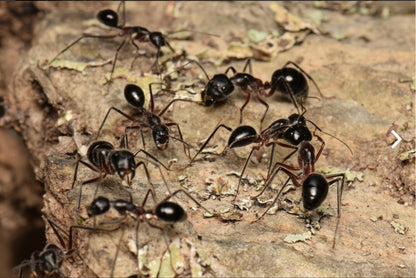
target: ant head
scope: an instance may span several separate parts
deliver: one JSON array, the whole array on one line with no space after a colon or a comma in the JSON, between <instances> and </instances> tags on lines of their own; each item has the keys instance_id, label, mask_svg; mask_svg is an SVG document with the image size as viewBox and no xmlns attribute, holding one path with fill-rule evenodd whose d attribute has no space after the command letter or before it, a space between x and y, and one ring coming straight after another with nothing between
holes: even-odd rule
<instances>
[{"instance_id":1,"label":"ant head","mask_svg":"<svg viewBox=\"0 0 416 278\"><path fill-rule=\"evenodd\" d=\"M160 32L151 32L149 35L149 39L154 46L159 49L163 46L167 45L166 44L166 40L162 33Z\"/></svg>"},{"instance_id":2,"label":"ant head","mask_svg":"<svg viewBox=\"0 0 416 278\"><path fill-rule=\"evenodd\" d=\"M213 104L215 102L224 100L228 95L234 91L234 86L230 79L224 74L217 74L210 80L209 81L204 90L201 94L202 100L205 106L209 106Z\"/></svg>"},{"instance_id":3,"label":"ant head","mask_svg":"<svg viewBox=\"0 0 416 278\"><path fill-rule=\"evenodd\" d=\"M301 125L305 126L306 125L306 121L305 116L294 113L296 114L293 114L288 117L289 123L291 125Z\"/></svg>"},{"instance_id":4,"label":"ant head","mask_svg":"<svg viewBox=\"0 0 416 278\"><path fill-rule=\"evenodd\" d=\"M62 249L57 246L53 244L51 244L47 246L46 250L41 253L39 257L40 263L41 261L41 269L42 275L55 273L60 270L59 269L63 261L63 259L64 255Z\"/></svg>"},{"instance_id":5,"label":"ant head","mask_svg":"<svg viewBox=\"0 0 416 278\"><path fill-rule=\"evenodd\" d=\"M286 82L288 86L292 89L294 96L299 98L306 97L308 93L309 88L305 76L301 72L293 68L288 67L284 67L275 71L272 76L271 82L272 86L276 86L276 89L285 94L289 95L290 93L283 82Z\"/></svg>"},{"instance_id":6,"label":"ant head","mask_svg":"<svg viewBox=\"0 0 416 278\"><path fill-rule=\"evenodd\" d=\"M106 212L110 209L110 203L108 199L100 196L94 200L93 201L87 209L88 211L89 216L94 216L102 214Z\"/></svg>"},{"instance_id":7,"label":"ant head","mask_svg":"<svg viewBox=\"0 0 416 278\"><path fill-rule=\"evenodd\" d=\"M158 218L168 222L178 222L186 220L187 216L185 211L184 211L182 207L175 203L171 202L163 202L156 206L156 208L155 213Z\"/></svg>"},{"instance_id":8,"label":"ant head","mask_svg":"<svg viewBox=\"0 0 416 278\"><path fill-rule=\"evenodd\" d=\"M298 145L303 141L311 141L312 139L312 135L306 125L295 125L290 127L283 133L282 138L288 142L293 145Z\"/></svg>"},{"instance_id":9,"label":"ant head","mask_svg":"<svg viewBox=\"0 0 416 278\"><path fill-rule=\"evenodd\" d=\"M109 153L114 149L113 145L107 142L103 141L97 141L90 145L88 149L87 154L88 159L92 164L98 168L102 168L102 166Z\"/></svg>"},{"instance_id":10,"label":"ant head","mask_svg":"<svg viewBox=\"0 0 416 278\"><path fill-rule=\"evenodd\" d=\"M114 167L121 179L125 179L124 178L126 175L131 174L131 178L133 179L135 175L136 164L135 162L134 155L130 152L126 150L119 150L113 152L109 155L109 159L111 163Z\"/></svg>"},{"instance_id":11,"label":"ant head","mask_svg":"<svg viewBox=\"0 0 416 278\"><path fill-rule=\"evenodd\" d=\"M258 139L258 135L256 131L253 127L249 126L238 126L232 133L229 138L228 145L228 147L232 148L237 147L241 147L246 146L254 142Z\"/></svg>"},{"instance_id":12,"label":"ant head","mask_svg":"<svg viewBox=\"0 0 416 278\"><path fill-rule=\"evenodd\" d=\"M169 129L164 125L159 124L159 125L154 126L153 130L152 128L152 133L154 141L155 142L158 149L160 150L164 150L167 148L169 141Z\"/></svg>"},{"instance_id":13,"label":"ant head","mask_svg":"<svg viewBox=\"0 0 416 278\"><path fill-rule=\"evenodd\" d=\"M320 174L312 173L305 180L302 187L302 196L304 208L307 210L311 210L315 209L321 205L325 199L328 193L329 185L325 177Z\"/></svg>"},{"instance_id":14,"label":"ant head","mask_svg":"<svg viewBox=\"0 0 416 278\"><path fill-rule=\"evenodd\" d=\"M112 10L108 9L104 10L103 10L98 13L97 17L99 21L107 26L112 27L118 27L118 16L116 12Z\"/></svg>"},{"instance_id":15,"label":"ant head","mask_svg":"<svg viewBox=\"0 0 416 278\"><path fill-rule=\"evenodd\" d=\"M145 100L145 96L143 90L138 86L133 84L129 84L125 86L124 93L125 99L126 99L128 103L137 108L143 108L143 107Z\"/></svg>"}]
</instances>

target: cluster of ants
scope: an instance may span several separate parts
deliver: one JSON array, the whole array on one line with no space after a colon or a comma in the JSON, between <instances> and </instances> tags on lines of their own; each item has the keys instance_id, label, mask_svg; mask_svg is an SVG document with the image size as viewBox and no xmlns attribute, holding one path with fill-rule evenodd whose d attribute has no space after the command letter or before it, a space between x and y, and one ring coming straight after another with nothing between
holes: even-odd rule
<instances>
[{"instance_id":1,"label":"cluster of ants","mask_svg":"<svg viewBox=\"0 0 416 278\"><path fill-rule=\"evenodd\" d=\"M79 159L76 164L72 187L76 185L79 165L83 165L99 175L94 178L80 182L77 201L75 222L78 223L83 186L97 182L94 199L87 208L89 215L93 217L104 214L112 208L116 210L121 217L110 223L123 222L127 218L133 218L137 223L146 222L150 227L161 230L169 249L169 244L163 228L155 224L155 219L173 223L185 220L187 215L182 207L170 199L181 192L211 215L218 216L218 213L210 211L202 205L183 188L171 192L163 175L162 168L172 172L171 165L167 166L158 160L156 156L145 150L143 131L150 129L157 149L163 151L168 147L169 139L173 138L183 144L185 154L190 160L184 169L192 165L220 128L224 128L231 133L225 150L253 145L241 172L233 201L236 199L245 171L254 152L262 148L271 146L271 150L265 184L260 193L250 198L257 199L271 185L277 175L282 171L288 177L267 209L254 222L259 221L275 204L290 181L297 187L302 187L303 208L308 211L314 210L320 206L326 198L330 185L337 183L337 220L332 247L335 248L335 241L340 219L340 206L345 174L324 175L315 171L315 164L321 155L325 145L324 140L318 135L318 131L331 136L305 117L306 110L303 103L309 92L308 80L313 83L320 95L324 97L312 77L296 64L290 61L272 74L271 81L262 81L252 75L251 64L249 59L242 72L236 71L234 67L230 67L223 73L216 74L211 79L199 62L192 60L187 64L195 63L204 73L208 81L200 93L202 106L210 106L215 103L227 101L234 105L230 98L231 94L238 88L248 96L240 109L240 124L235 130L223 124L218 125L192 157L190 149L194 147L184 141L179 124L172 122L166 122L162 117L172 104L178 101L194 102L193 100L173 99L158 113L154 113L153 86L161 83L149 83L149 110L144 107L146 99L143 89L134 84L127 84L124 89L125 100L135 109L136 113L130 114L115 107L110 107L98 130L94 141L88 148L86 161ZM33 253L31 258L15 268L21 278L24 269L30 267L30 277L63 277L60 268L64 259L77 255L83 262L82 257L73 245L74 230L109 231L101 228L73 225L66 231L51 220L46 220L59 240L61 248L54 244L47 245L43 251ZM87 38L110 39L121 37L122 41L116 51L112 63L110 79L113 75L119 52L128 40L139 51L138 42L149 42L157 49L154 67L160 70L159 59L163 46L175 51L161 32L152 32L141 26L125 26L125 3L121 1L123 17L119 23L118 12L109 9L98 12L98 20L105 25L117 30L117 34L105 35L84 34L57 54L49 63L51 63L81 40ZM289 98L297 111L288 117L276 120L258 134L252 126L242 124L244 110L253 95L265 108L260 123L261 128L270 105L263 99L271 96L280 91ZM96 197L99 186L108 175L117 176L130 186L140 165L143 168L149 188L141 205L134 205L130 191L130 200L110 200L105 197ZM97 140L111 111L116 112L131 122L121 139L119 148L108 142ZM147 166L149 162L158 168L169 193L162 201L157 201L156 193ZM129 150L127 132L131 129L140 129L144 147L133 152ZM290 150L290 153L278 162L274 162L274 155L276 146ZM297 153L298 166L293 166L285 161ZM169 132L170 126L175 126L180 138L173 137ZM151 194L156 206L148 208L146 203ZM109 276L113 277L117 259L116 253ZM312 143L314 137L321 144L317 152ZM307 124L314 125L315 131L311 132ZM68 237L67 245L62 237ZM137 277L140 273L131 276Z\"/></svg>"}]
</instances>

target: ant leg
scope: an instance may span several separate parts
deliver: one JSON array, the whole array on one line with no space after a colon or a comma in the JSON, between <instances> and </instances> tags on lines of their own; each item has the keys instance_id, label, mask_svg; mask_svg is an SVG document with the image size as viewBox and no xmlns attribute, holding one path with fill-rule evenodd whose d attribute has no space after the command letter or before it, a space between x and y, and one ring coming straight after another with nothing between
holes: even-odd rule
<instances>
[{"instance_id":1,"label":"ant leg","mask_svg":"<svg viewBox=\"0 0 416 278\"><path fill-rule=\"evenodd\" d=\"M340 219L341 213L341 200L344 186L345 178L345 173L341 173L339 174L329 175L325 177L329 179L334 178L336 178L329 182L329 186L330 185L336 182L337 184L337 221L335 230L334 235L332 249L334 249L335 248L336 236L339 226ZM339 184L339 183L341 182L341 188Z\"/></svg>"},{"instance_id":2,"label":"ant leg","mask_svg":"<svg viewBox=\"0 0 416 278\"><path fill-rule=\"evenodd\" d=\"M259 221L260 219L264 217L264 216L273 206L277 201L280 195L286 187L291 178L292 177L289 177L284 184L269 207L264 211L262 215L255 220L250 223L253 223ZM264 191L265 187L262 191L258 196L262 194ZM256 195L255 199L257 197Z\"/></svg>"},{"instance_id":3,"label":"ant leg","mask_svg":"<svg viewBox=\"0 0 416 278\"><path fill-rule=\"evenodd\" d=\"M110 275L110 277L114 277L114 275L115 267L116 263L120 248L123 236L124 236L125 229L122 229L122 230L118 243L114 259L112 263Z\"/></svg>"},{"instance_id":4,"label":"ant leg","mask_svg":"<svg viewBox=\"0 0 416 278\"><path fill-rule=\"evenodd\" d=\"M280 76L276 82L276 86L279 82L282 82L284 85L287 91L288 92L292 102L297 110L298 114L301 114L299 108L296 98L291 87L283 76ZM302 109L304 109L303 113L307 112L302 103Z\"/></svg>"},{"instance_id":5,"label":"ant leg","mask_svg":"<svg viewBox=\"0 0 416 278\"><path fill-rule=\"evenodd\" d=\"M120 3L117 9L117 13L119 13L120 8L122 5L122 19L120 25L119 24L118 28L123 29L121 28L125 26L126 19L125 2L126 1L120 1Z\"/></svg>"},{"instance_id":6,"label":"ant leg","mask_svg":"<svg viewBox=\"0 0 416 278\"><path fill-rule=\"evenodd\" d=\"M157 85L165 85L166 87L166 84L162 82L151 82L153 83L149 83L150 102L150 112L153 113L154 111L154 100L153 95L152 86Z\"/></svg>"},{"instance_id":7,"label":"ant leg","mask_svg":"<svg viewBox=\"0 0 416 278\"><path fill-rule=\"evenodd\" d=\"M251 98L251 93L247 91L246 94L247 92L247 97L245 102L244 103L240 108L240 118L239 122L240 126L242 124L243 112L244 109L250 100Z\"/></svg>"},{"instance_id":8,"label":"ant leg","mask_svg":"<svg viewBox=\"0 0 416 278\"><path fill-rule=\"evenodd\" d=\"M113 110L117 112L126 118L133 122L135 121L134 118L131 117L125 113L118 109L114 107L110 107L107 112L97 132L97 134L95 140L98 138L101 131L111 111Z\"/></svg>"},{"instance_id":9,"label":"ant leg","mask_svg":"<svg viewBox=\"0 0 416 278\"><path fill-rule=\"evenodd\" d=\"M97 35L83 34L83 35L74 41L58 53L49 63L49 65L53 63L59 56L68 50L80 41L85 38L91 38L108 39L112 39L119 36L118 34L114 35Z\"/></svg>"},{"instance_id":10,"label":"ant leg","mask_svg":"<svg viewBox=\"0 0 416 278\"><path fill-rule=\"evenodd\" d=\"M233 200L231 201L233 202L235 201L237 196L238 196L239 189L242 179L243 175L245 171L249 161L254 151L254 150L258 150L261 148L257 146L256 146L252 148L244 165L241 173L239 177L239 179L237 187L235 196Z\"/></svg>"},{"instance_id":11,"label":"ant leg","mask_svg":"<svg viewBox=\"0 0 416 278\"><path fill-rule=\"evenodd\" d=\"M281 170L286 173L289 177L288 178L282 187L279 191L272 203L261 216L254 221L252 223L256 222L262 218L270 209L273 205L277 202L278 198L283 191L284 189L287 185L290 179L295 184L297 184L298 183L297 178L297 176L285 168L279 167L273 174L271 178L266 184L260 194L251 197L251 199L255 199L262 195L266 188L271 184L275 177L278 173Z\"/></svg>"},{"instance_id":12,"label":"ant leg","mask_svg":"<svg viewBox=\"0 0 416 278\"><path fill-rule=\"evenodd\" d=\"M97 189L95 190L94 197L96 194L99 186L102 182L101 175L99 177L92 179L82 183L80 186L76 208L76 215L75 219L76 223L78 223L78 219L80 204L81 203L82 191L83 186L87 184L92 183L99 181L99 184L97 184Z\"/></svg>"},{"instance_id":13,"label":"ant leg","mask_svg":"<svg viewBox=\"0 0 416 278\"><path fill-rule=\"evenodd\" d=\"M183 139L182 133L180 128L178 124L173 122L171 123L167 123L164 125L169 126L176 126L179 136L180 139L178 141L182 143L183 143L184 151L185 155L190 159L191 159L190 152L189 144L185 143L185 141ZM172 138L177 139L177 138L172 137Z\"/></svg>"},{"instance_id":14,"label":"ant leg","mask_svg":"<svg viewBox=\"0 0 416 278\"><path fill-rule=\"evenodd\" d=\"M157 203L157 200L155 196L156 196L153 183L152 184L151 178L149 174L148 170L144 162L142 161L140 161L140 162L136 164L136 169L141 165L143 165L144 170L147 178L148 184L148 185L152 191L152 195L155 203Z\"/></svg>"},{"instance_id":15,"label":"ant leg","mask_svg":"<svg viewBox=\"0 0 416 278\"><path fill-rule=\"evenodd\" d=\"M280 146L292 149L294 150L282 159L282 163L284 162L294 154L298 149L298 147L294 146L279 142L272 142L265 145L267 146L272 145L272 149L269 160L268 170L267 177L266 181L268 181L270 174L276 166L272 167L273 163L274 155L275 144L279 145Z\"/></svg>"},{"instance_id":16,"label":"ant leg","mask_svg":"<svg viewBox=\"0 0 416 278\"><path fill-rule=\"evenodd\" d=\"M326 98L322 93L317 84L311 76L303 70L300 66L295 63L291 61L289 61L282 67L285 68L290 64L294 66L304 74L305 74L310 81L312 81L317 90L321 97Z\"/></svg>"},{"instance_id":17,"label":"ant leg","mask_svg":"<svg viewBox=\"0 0 416 278\"><path fill-rule=\"evenodd\" d=\"M142 141L143 150L144 148L145 150L146 146L144 138L143 130L141 125L137 125L139 126L127 126L125 129L125 135L127 135L127 130L134 129L139 129Z\"/></svg>"},{"instance_id":18,"label":"ant leg","mask_svg":"<svg viewBox=\"0 0 416 278\"><path fill-rule=\"evenodd\" d=\"M142 152L147 156L154 160L156 162L153 162L149 160L146 158L141 157L141 159L147 160L149 162L156 166L161 165L165 170L169 171L170 169L169 167L165 166L162 162L152 155L143 149L140 149L133 153L134 158L135 157L141 152Z\"/></svg>"},{"instance_id":19,"label":"ant leg","mask_svg":"<svg viewBox=\"0 0 416 278\"><path fill-rule=\"evenodd\" d=\"M269 105L262 99L257 95L256 94L256 99L262 104L266 107L266 108L261 119L260 124L260 130L262 129L262 125L263 123L269 108Z\"/></svg>"},{"instance_id":20,"label":"ant leg","mask_svg":"<svg viewBox=\"0 0 416 278\"><path fill-rule=\"evenodd\" d=\"M228 67L225 71L224 74L227 75L229 71L232 71L233 74L236 74L237 72L233 66Z\"/></svg>"},{"instance_id":21,"label":"ant leg","mask_svg":"<svg viewBox=\"0 0 416 278\"><path fill-rule=\"evenodd\" d=\"M321 146L315 157L314 162L315 163L316 163L320 156L324 148L325 144L325 143L322 138L314 133L314 134L322 144L321 145Z\"/></svg>"},{"instance_id":22,"label":"ant leg","mask_svg":"<svg viewBox=\"0 0 416 278\"><path fill-rule=\"evenodd\" d=\"M216 214L210 211L210 210L205 207L193 197L191 196L189 192L188 192L183 189L178 189L180 190L177 190L168 196L159 203L161 203L165 202L170 199L174 196L179 193L183 193L196 204L203 209L208 213L212 215L214 215Z\"/></svg>"},{"instance_id":23,"label":"ant leg","mask_svg":"<svg viewBox=\"0 0 416 278\"><path fill-rule=\"evenodd\" d=\"M174 99L168 103L158 114L157 116L160 117L165 113L172 104L178 101L186 102L190 102L193 103L194 101L187 99Z\"/></svg>"},{"instance_id":24,"label":"ant leg","mask_svg":"<svg viewBox=\"0 0 416 278\"><path fill-rule=\"evenodd\" d=\"M107 82L110 83L112 82L112 78L115 68L118 56L119 53L121 49L124 45L128 37L125 37L121 43L116 50L113 60L112 67L110 74L110 76Z\"/></svg>"},{"instance_id":25,"label":"ant leg","mask_svg":"<svg viewBox=\"0 0 416 278\"><path fill-rule=\"evenodd\" d=\"M251 76L252 74L252 67L251 60L252 59L248 58L245 65L243 69L243 72L246 72L247 67L249 68L249 72Z\"/></svg>"},{"instance_id":26,"label":"ant leg","mask_svg":"<svg viewBox=\"0 0 416 278\"><path fill-rule=\"evenodd\" d=\"M221 124L217 126L207 139L202 146L194 156L191 160L188 165L190 166L195 159L198 154L205 148L208 143L219 129L220 128L222 127L226 129L230 132L232 132L232 129L227 126L223 124Z\"/></svg>"}]
</instances>

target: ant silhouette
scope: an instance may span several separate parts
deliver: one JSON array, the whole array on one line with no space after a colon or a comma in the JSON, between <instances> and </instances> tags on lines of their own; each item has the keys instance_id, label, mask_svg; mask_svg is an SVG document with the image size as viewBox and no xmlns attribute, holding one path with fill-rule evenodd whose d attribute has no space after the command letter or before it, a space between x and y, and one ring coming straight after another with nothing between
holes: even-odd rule
<instances>
[{"instance_id":1,"label":"ant silhouette","mask_svg":"<svg viewBox=\"0 0 416 278\"><path fill-rule=\"evenodd\" d=\"M139 26L126 26L125 23L126 14L125 9L125 2L121 1L117 10L118 11L122 4L122 19L120 23L118 13L110 9L101 10L97 15L97 19L105 26L120 30L117 34L102 35L84 34L80 37L71 43L57 54L49 63L49 65L54 62L57 58L76 44L83 39L88 38L109 39L113 39L117 37L123 37L123 40L116 50L112 63L112 68L108 82L111 82L119 52L128 40L135 48L138 54L139 48L135 41L142 42L148 40L156 49L156 59L152 67L157 66L158 73L160 70L160 66L158 62L162 47L167 46L174 54L175 51L161 32L150 32L147 28Z\"/></svg>"},{"instance_id":2,"label":"ant silhouette","mask_svg":"<svg viewBox=\"0 0 416 278\"><path fill-rule=\"evenodd\" d=\"M183 193L200 207L210 214L216 215L202 205L186 191L182 189L179 189L172 193L161 201L156 204L153 208L147 209L144 207L147 201L149 194L153 194L151 190L148 190L143 201L141 206L137 206L130 201L120 200L111 201L105 197L99 197L94 200L88 208L89 215L94 217L106 213L110 208L114 208L120 214L120 218L114 219L107 222L100 223L100 225L120 223L124 223L128 216L136 220L136 247L139 247L138 237L139 225L142 222L146 222L151 227L161 231L167 246L167 251L170 252L168 239L163 228L151 222L153 220L162 220L168 223L177 223L186 220L187 216L186 212L181 206L174 202L168 200L179 193ZM112 266L110 277L113 277L120 245L119 243ZM120 243L123 236L123 232L120 238Z\"/></svg>"},{"instance_id":3,"label":"ant silhouette","mask_svg":"<svg viewBox=\"0 0 416 278\"><path fill-rule=\"evenodd\" d=\"M331 184L337 183L337 222L334 235L332 248L335 248L336 235L338 230L341 213L340 207L345 177L345 173L334 174L330 175L323 175L315 171L315 164L321 155L325 145L324 139L314 133L314 136L322 143L316 155L313 145L309 141L303 140L298 148L298 158L299 166L297 167L278 162L273 166L271 177L262 190L258 195L251 197L251 199L257 199L272 182L280 170L290 176L279 191L272 203L261 216L257 218L254 222L258 222L277 201L290 179L296 187L302 187L302 199L305 210L313 210L319 207L326 198ZM295 174L296 170L301 172L299 174Z\"/></svg>"},{"instance_id":4,"label":"ant silhouette","mask_svg":"<svg viewBox=\"0 0 416 278\"><path fill-rule=\"evenodd\" d=\"M61 247L59 247L53 243L49 244L41 251L36 251L31 254L31 258L22 262L21 264L13 268L13 273L18 270L19 272L19 277L23 277L24 267L30 267L30 277L64 277L60 270L62 264L65 259L70 258L75 254L82 260L85 266L84 258L82 258L77 249L73 248L73 228L78 228L75 226L71 226L69 234L51 220L47 219L47 221L58 239L60 243ZM65 244L62 235L58 232L58 228L68 239L68 244ZM87 226L86 229L90 229Z\"/></svg>"},{"instance_id":5,"label":"ant silhouette","mask_svg":"<svg viewBox=\"0 0 416 278\"><path fill-rule=\"evenodd\" d=\"M181 130L178 124L173 122L163 123L161 117L168 109L171 105L177 101L192 102L191 100L181 99L174 99L167 104L158 114L154 114L154 105L152 87L154 85L163 85L163 83L154 82L149 84L150 102L150 112L143 107L145 102L145 95L142 89L138 86L134 84L129 84L125 86L124 95L127 102L134 107L137 112L130 116L119 109L114 107L109 108L97 133L97 138L100 133L111 111L117 112L134 123L139 123L139 125L126 127L126 133L128 129L139 129L141 133L143 148L145 148L145 144L143 135L142 128L150 128L152 131L152 136L157 148L163 151L168 147L169 137L170 137L182 143L184 147L184 152L190 159L190 151L189 149L190 145L184 141ZM169 135L169 126L175 126L178 132L179 138L173 137Z\"/></svg>"}]
</instances>

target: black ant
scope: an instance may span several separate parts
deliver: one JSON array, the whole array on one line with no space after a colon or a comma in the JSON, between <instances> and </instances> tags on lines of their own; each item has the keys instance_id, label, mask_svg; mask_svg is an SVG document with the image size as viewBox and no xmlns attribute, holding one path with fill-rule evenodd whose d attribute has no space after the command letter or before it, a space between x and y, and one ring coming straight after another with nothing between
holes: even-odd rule
<instances>
[{"instance_id":1,"label":"black ant","mask_svg":"<svg viewBox=\"0 0 416 278\"><path fill-rule=\"evenodd\" d=\"M100 186L104 178L108 175L118 175L123 180L127 180L127 184L131 186L131 181L135 175L135 170L142 165L144 169L149 186L154 193L154 187L149 174L148 170L144 161L140 161L136 163L135 158L141 152L152 159L155 163L149 160L146 161L153 163L159 170L163 180L164 178L159 164L168 171L170 169L167 167L151 154L142 149L137 150L133 153L123 147L129 148L128 147L127 137L123 137L120 145L120 149L116 149L111 143L104 141L96 141L90 145L87 152L87 156L89 163L79 159L76 165L72 187L73 189L77 176L78 168L80 163L92 170L99 173L98 177L90 179L81 183L78 198L76 209L77 213L76 218L77 220L81 199L83 186L87 184L93 183L98 181ZM169 192L169 188L164 180ZM98 189L98 185L95 193L95 195Z\"/></svg>"},{"instance_id":2,"label":"black ant","mask_svg":"<svg viewBox=\"0 0 416 278\"><path fill-rule=\"evenodd\" d=\"M61 267L64 260L71 257L75 254L85 263L83 259L80 255L77 249L73 249L73 239L72 241L73 233L72 234L73 228L77 228L77 226L72 226L69 234L56 224L48 219L47 221L53 230L58 239L60 243L61 248L54 244L49 244L41 251L36 251L31 254L31 259L24 261L20 265L15 267L12 272L19 270L19 277L23 277L23 269L28 266L30 266L30 277L64 277L60 270ZM58 231L58 229L65 234L68 238L68 244L66 245L61 235ZM86 229L90 229L87 226Z\"/></svg>"},{"instance_id":3,"label":"black ant","mask_svg":"<svg viewBox=\"0 0 416 278\"><path fill-rule=\"evenodd\" d=\"M94 200L88 208L89 215L94 217L106 213L111 208L117 210L121 217L107 222L100 223L100 225L111 224L122 222L129 216L137 221L136 232L136 246L138 250L138 230L140 222L146 222L151 227L162 231L169 253L169 243L164 232L164 229L152 223L151 220L162 220L169 223L177 223L186 220L187 214L181 206L174 202L169 201L172 197L181 192L183 193L199 206L210 214L214 215L197 201L187 192L183 189L179 189L168 196L157 204L152 209L147 209L144 207L147 201L149 194L152 193L149 189L140 207L129 201L121 200L111 201L104 197L99 197ZM113 262L110 277L113 277L119 248L118 245L115 258Z\"/></svg>"},{"instance_id":4,"label":"black ant","mask_svg":"<svg viewBox=\"0 0 416 278\"><path fill-rule=\"evenodd\" d=\"M252 75L251 59L248 59L245 65L242 73L238 73L233 66L227 68L224 74L216 74L211 80L201 64L194 61L201 69L204 73L207 79L209 80L201 94L202 104L206 106L210 106L214 103L226 100L230 101L229 96L234 90L234 86L238 87L247 94L246 100L240 108L240 118L239 123L242 124L243 111L250 100L253 93L257 100L266 107L265 111L260 121L260 127L262 127L263 122L270 106L261 97L271 97L277 90L286 95L289 95L299 114L299 109L296 99L302 100L308 95L309 87L305 76L312 81L321 96L324 97L314 79L294 62L288 61L282 68L277 70L273 73L271 82L260 80ZM227 74L230 70L234 75L229 78ZM245 73L248 66L250 74ZM291 65L297 68L287 67Z\"/></svg>"},{"instance_id":5,"label":"black ant","mask_svg":"<svg viewBox=\"0 0 416 278\"><path fill-rule=\"evenodd\" d=\"M142 89L138 86L134 84L129 84L125 86L124 95L127 102L135 108L137 112L130 116L119 109L112 107L109 108L97 133L97 138L112 109L117 112L134 123L139 123L139 126L130 126L125 129L139 128L141 132L143 128L150 128L152 131L153 140L159 150L164 150L168 147L169 137L171 137L184 145L184 151L186 156L190 157L189 146L183 139L181 130L178 124L173 122L167 123L163 123L161 117L175 101L180 101L191 102L193 101L182 99L175 99L171 101L157 114L154 113L154 103L153 98L152 85L160 85L164 83L149 83L150 103L150 112L143 107L145 102L145 95ZM179 138L176 138L169 135L169 131L168 126L174 126L178 129ZM142 133L143 146L145 149L145 144Z\"/></svg>"},{"instance_id":6,"label":"black ant","mask_svg":"<svg viewBox=\"0 0 416 278\"><path fill-rule=\"evenodd\" d=\"M298 150L297 146L305 141L310 142L312 139L312 135L305 122L309 122L313 124L317 130L333 137L344 144L352 154L352 150L341 140L321 130L316 124L311 121L306 119L303 115L306 111L306 109L303 114L293 114L286 119L279 119L275 121L268 127L258 134L254 128L250 126L240 126L233 130L230 128L222 124L218 126L214 130L191 160L189 166L196 157L205 147L221 126L231 132L227 145L222 154L226 152L229 149L247 146L251 144L258 144L253 146L247 158L240 175L234 200L237 197L240 185L245 171L249 161L254 151L258 150L264 146L267 147L272 146L270 157L266 182L269 180L270 174L272 169L275 145L279 145L294 150L284 157L282 161L283 162L293 155ZM288 144L277 141L279 140L285 140Z\"/></svg>"},{"instance_id":7,"label":"black ant","mask_svg":"<svg viewBox=\"0 0 416 278\"><path fill-rule=\"evenodd\" d=\"M284 188L285 188L290 179L296 187L302 187L302 193L303 205L306 210L313 210L319 207L326 198L330 185L337 182L337 221L332 248L335 248L335 241L340 219L340 210L341 198L343 190L345 177L345 173L329 175L323 175L315 171L315 164L322 153L325 143L321 137L315 134L313 135L321 142L321 146L317 154L315 156L315 150L312 144L308 141L302 141L298 148L298 158L299 166L297 167L292 166L282 163L277 162L273 168L271 177L261 192L257 195L250 198L255 199L260 196L271 183L280 170L286 173L289 177L288 179L279 191L272 203L261 216L257 218L254 222L259 221L277 201ZM301 171L297 174L293 173L293 171ZM338 184L341 180L341 186Z\"/></svg>"},{"instance_id":8,"label":"black ant","mask_svg":"<svg viewBox=\"0 0 416 278\"><path fill-rule=\"evenodd\" d=\"M136 49L138 54L139 48L135 41L141 42L149 40L153 46L157 49L156 55L156 59L152 67L154 67L156 64L159 72L159 65L158 61L162 46L166 46L174 53L175 51L165 38L161 32L150 32L147 28L139 26L125 26L125 4L122 0L117 10L119 10L121 5L123 6L123 15L122 20L120 23L118 13L110 9L101 10L97 15L98 20L105 25L119 30L119 33L108 35L100 35L84 34L66 47L55 56L49 63L50 64L58 58L62 54L83 39L86 38L113 39L117 37L123 37L123 40L116 50L113 60L109 81L109 83L112 79L117 59L119 52L128 39Z\"/></svg>"}]
</instances>

